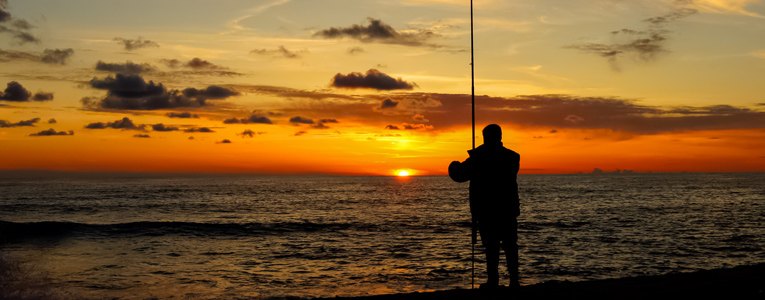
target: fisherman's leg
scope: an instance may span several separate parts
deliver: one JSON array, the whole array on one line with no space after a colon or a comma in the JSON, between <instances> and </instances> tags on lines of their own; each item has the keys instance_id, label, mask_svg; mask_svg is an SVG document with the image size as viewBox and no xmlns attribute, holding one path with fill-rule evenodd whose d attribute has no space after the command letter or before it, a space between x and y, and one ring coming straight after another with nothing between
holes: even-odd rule
<instances>
[{"instance_id":1,"label":"fisherman's leg","mask_svg":"<svg viewBox=\"0 0 765 300\"><path fill-rule=\"evenodd\" d=\"M519 248L517 242L517 220L514 218L509 226L510 227L508 233L503 240L502 245L503 250L506 256L508 271L510 278L510 286L519 286Z\"/></svg>"},{"instance_id":2,"label":"fisherman's leg","mask_svg":"<svg viewBox=\"0 0 765 300\"><path fill-rule=\"evenodd\" d=\"M486 269L488 278L487 282L480 287L489 288L498 286L499 280L499 274L498 270L500 246L500 242L496 234L496 230L489 224L484 223L483 227L479 221L479 231L481 236L481 240L485 250L487 269Z\"/></svg>"}]
</instances>

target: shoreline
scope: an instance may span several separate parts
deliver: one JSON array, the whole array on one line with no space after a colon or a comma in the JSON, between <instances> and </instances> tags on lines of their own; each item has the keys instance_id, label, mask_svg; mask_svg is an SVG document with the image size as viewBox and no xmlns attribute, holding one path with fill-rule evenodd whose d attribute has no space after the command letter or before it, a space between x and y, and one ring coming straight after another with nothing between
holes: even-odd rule
<instances>
[{"instance_id":1,"label":"shoreline","mask_svg":"<svg viewBox=\"0 0 765 300\"><path fill-rule=\"evenodd\" d=\"M728 299L765 299L765 262L760 264L721 269L706 270L686 273L676 273L660 275L576 282L562 281L552 281L521 287L515 291L505 287L492 291L461 289L431 292L349 297L316 298L316 300L415 300L488 299L583 299L703 299L707 298Z\"/></svg>"}]
</instances>

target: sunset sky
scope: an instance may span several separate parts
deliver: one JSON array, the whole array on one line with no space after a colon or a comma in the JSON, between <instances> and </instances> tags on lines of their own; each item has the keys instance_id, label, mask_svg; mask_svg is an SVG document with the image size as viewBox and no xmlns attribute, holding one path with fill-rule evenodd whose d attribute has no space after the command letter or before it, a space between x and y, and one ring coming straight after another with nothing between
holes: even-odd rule
<instances>
[{"instance_id":1,"label":"sunset sky","mask_svg":"<svg viewBox=\"0 0 765 300\"><path fill-rule=\"evenodd\" d=\"M470 9L468 0L223 0L215 1L193 0L0 0L0 169L26 169L124 171L299 173L305 172L392 175L403 169L414 175L445 174L449 161L464 160L471 145L470 92ZM520 153L522 174L591 172L593 168L662 172L692 171L765 172L765 3L759 0L475 0L475 48L477 144L481 144L480 129L491 122L503 126L505 146Z\"/></svg>"}]
</instances>

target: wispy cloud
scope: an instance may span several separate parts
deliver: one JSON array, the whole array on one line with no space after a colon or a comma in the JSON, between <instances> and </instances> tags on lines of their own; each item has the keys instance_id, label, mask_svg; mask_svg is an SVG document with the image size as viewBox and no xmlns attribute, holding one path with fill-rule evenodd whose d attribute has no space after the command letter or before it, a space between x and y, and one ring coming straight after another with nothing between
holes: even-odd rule
<instances>
[{"instance_id":1,"label":"wispy cloud","mask_svg":"<svg viewBox=\"0 0 765 300\"><path fill-rule=\"evenodd\" d=\"M665 28L667 25L680 19L697 13L697 10L688 8L678 8L667 14L643 20L649 24L649 28L639 30L630 29L626 28L610 32L611 43L583 43L568 45L564 48L575 49L598 55L607 59L614 71L621 71L620 58L627 56L645 62L653 62L659 54L670 52L665 46L668 39L670 31Z\"/></svg>"},{"instance_id":2,"label":"wispy cloud","mask_svg":"<svg viewBox=\"0 0 765 300\"><path fill-rule=\"evenodd\" d=\"M375 69L370 69L364 74L354 72L347 74L343 74L339 73L334 76L331 81L330 86L338 88L366 88L380 90L396 90L401 89L406 90L410 90L417 86L417 84L412 82L407 82L400 78L394 78L386 74Z\"/></svg>"}]
</instances>

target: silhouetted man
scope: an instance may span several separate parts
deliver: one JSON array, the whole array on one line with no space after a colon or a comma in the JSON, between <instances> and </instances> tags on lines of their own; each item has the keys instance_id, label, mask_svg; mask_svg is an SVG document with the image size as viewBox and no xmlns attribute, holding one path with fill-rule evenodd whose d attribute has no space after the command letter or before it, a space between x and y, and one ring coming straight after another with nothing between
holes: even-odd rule
<instances>
[{"instance_id":1,"label":"silhouetted man","mask_svg":"<svg viewBox=\"0 0 765 300\"><path fill-rule=\"evenodd\" d=\"M488 281L479 288L493 288L498 286L499 280L498 268L500 247L504 250L507 260L511 288L519 286L517 231L517 217L520 213L519 206L518 186L516 181L519 168L520 155L515 152L504 147L501 141L502 135L500 126L492 123L483 129L484 144L473 150L468 150L469 158L462 163L455 161L450 165L449 170L450 175L455 181L462 182L470 180L470 208L473 220L478 226L482 243L485 248L487 265Z\"/></svg>"}]
</instances>

